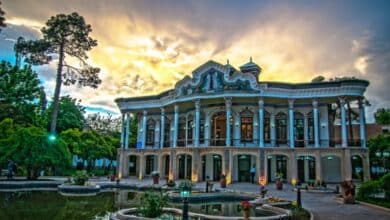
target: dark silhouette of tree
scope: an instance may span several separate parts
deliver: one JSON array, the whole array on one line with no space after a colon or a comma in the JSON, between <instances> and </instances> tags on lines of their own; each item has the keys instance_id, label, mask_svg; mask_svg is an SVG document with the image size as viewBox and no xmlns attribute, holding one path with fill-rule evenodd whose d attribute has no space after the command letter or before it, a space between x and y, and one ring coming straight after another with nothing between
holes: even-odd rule
<instances>
[{"instance_id":1,"label":"dark silhouette of tree","mask_svg":"<svg viewBox=\"0 0 390 220\"><path fill-rule=\"evenodd\" d=\"M80 86L88 86L96 89L101 82L98 76L100 69L91 66L85 61L88 59L87 52L97 45L97 41L88 36L92 30L91 26L85 23L85 19L76 12L67 15L63 14L59 14L50 18L46 23L46 26L41 29L43 39L31 41L21 42L24 44L18 49L19 55L25 56L25 61L34 65L41 65L48 64L55 55L58 60L56 79L56 83L53 100L53 108L50 119L50 133L56 133L56 128L59 100L62 84L67 86L76 84ZM79 64L75 65L66 62L67 56L77 60Z\"/></svg>"},{"instance_id":2,"label":"dark silhouette of tree","mask_svg":"<svg viewBox=\"0 0 390 220\"><path fill-rule=\"evenodd\" d=\"M1 7L0 8L0 31L1 33L1 28L4 27L6 27L5 20L5 16L4 18L5 13L1 8ZM0 2L0 6L1 6L1 1Z\"/></svg>"},{"instance_id":3,"label":"dark silhouette of tree","mask_svg":"<svg viewBox=\"0 0 390 220\"><path fill-rule=\"evenodd\" d=\"M311 82L314 83L321 82L325 81L325 77L324 77L320 75L321 76L318 76L312 79Z\"/></svg>"}]
</instances>

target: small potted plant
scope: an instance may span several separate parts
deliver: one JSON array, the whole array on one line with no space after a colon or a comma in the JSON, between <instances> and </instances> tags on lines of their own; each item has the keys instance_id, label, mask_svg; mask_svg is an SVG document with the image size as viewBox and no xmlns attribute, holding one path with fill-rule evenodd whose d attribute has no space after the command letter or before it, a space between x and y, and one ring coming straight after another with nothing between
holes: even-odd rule
<instances>
[{"instance_id":1,"label":"small potted plant","mask_svg":"<svg viewBox=\"0 0 390 220\"><path fill-rule=\"evenodd\" d=\"M225 174L221 174L220 185L221 188L226 188L226 175Z\"/></svg>"},{"instance_id":2,"label":"small potted plant","mask_svg":"<svg viewBox=\"0 0 390 220\"><path fill-rule=\"evenodd\" d=\"M247 201L242 201L240 202L241 208L242 212L243 210L244 219L249 219L250 215L250 209L253 207L251 203Z\"/></svg>"},{"instance_id":3,"label":"small potted plant","mask_svg":"<svg viewBox=\"0 0 390 220\"><path fill-rule=\"evenodd\" d=\"M151 174L151 175L153 179L153 184L159 184L159 176L160 178L159 173L158 171L153 171Z\"/></svg>"},{"instance_id":4,"label":"small potted plant","mask_svg":"<svg viewBox=\"0 0 390 220\"><path fill-rule=\"evenodd\" d=\"M266 193L267 195L268 190L264 188L266 187L262 186L261 185L260 192L261 198L265 198Z\"/></svg>"},{"instance_id":5,"label":"small potted plant","mask_svg":"<svg viewBox=\"0 0 390 220\"><path fill-rule=\"evenodd\" d=\"M167 186L170 187L175 187L176 185L175 181L171 179L167 181Z\"/></svg>"},{"instance_id":6,"label":"small potted plant","mask_svg":"<svg viewBox=\"0 0 390 220\"><path fill-rule=\"evenodd\" d=\"M275 175L276 181L276 189L278 190L282 190L283 188L283 174L281 173L276 173L276 177Z\"/></svg>"}]
</instances>

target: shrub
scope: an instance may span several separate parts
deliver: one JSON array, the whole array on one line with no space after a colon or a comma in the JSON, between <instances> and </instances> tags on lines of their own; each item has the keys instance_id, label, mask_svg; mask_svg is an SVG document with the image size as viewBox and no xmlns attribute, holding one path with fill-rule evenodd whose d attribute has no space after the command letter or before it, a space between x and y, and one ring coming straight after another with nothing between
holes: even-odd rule
<instances>
[{"instance_id":1,"label":"shrub","mask_svg":"<svg viewBox=\"0 0 390 220\"><path fill-rule=\"evenodd\" d=\"M382 185L382 187L385 192L385 197L386 199L390 199L390 173L387 173L387 174L383 176L380 180Z\"/></svg>"},{"instance_id":2,"label":"shrub","mask_svg":"<svg viewBox=\"0 0 390 220\"><path fill-rule=\"evenodd\" d=\"M152 177L159 177L160 175L158 171L153 171L151 174Z\"/></svg>"},{"instance_id":3,"label":"shrub","mask_svg":"<svg viewBox=\"0 0 390 220\"><path fill-rule=\"evenodd\" d=\"M76 185L84 185L87 180L88 182L89 177L86 171L82 170L84 171L76 171L73 175L73 180Z\"/></svg>"},{"instance_id":4,"label":"shrub","mask_svg":"<svg viewBox=\"0 0 390 220\"><path fill-rule=\"evenodd\" d=\"M373 181L368 181L363 183L360 187L359 191L358 192L358 198L368 198L373 194L380 192L381 182L382 181L377 181L371 180Z\"/></svg>"},{"instance_id":5,"label":"shrub","mask_svg":"<svg viewBox=\"0 0 390 220\"><path fill-rule=\"evenodd\" d=\"M291 219L294 220L309 220L310 218L310 213L306 210L302 208L298 207L291 209L292 213Z\"/></svg>"},{"instance_id":6,"label":"shrub","mask_svg":"<svg viewBox=\"0 0 390 220\"><path fill-rule=\"evenodd\" d=\"M169 187L175 187L176 185L175 181L171 179L172 180L168 180L167 185Z\"/></svg>"},{"instance_id":7,"label":"shrub","mask_svg":"<svg viewBox=\"0 0 390 220\"><path fill-rule=\"evenodd\" d=\"M167 203L168 198L167 195L162 194L162 192L159 193L150 191L140 194L139 201L139 206L137 207L137 211L142 217L153 218L159 217L162 213L163 212L163 208Z\"/></svg>"}]
</instances>

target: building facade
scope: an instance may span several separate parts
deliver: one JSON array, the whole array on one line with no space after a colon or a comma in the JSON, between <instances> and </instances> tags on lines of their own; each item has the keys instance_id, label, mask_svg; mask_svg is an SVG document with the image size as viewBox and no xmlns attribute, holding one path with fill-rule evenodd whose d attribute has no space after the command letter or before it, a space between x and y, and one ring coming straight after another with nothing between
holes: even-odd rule
<instances>
[{"instance_id":1,"label":"building facade","mask_svg":"<svg viewBox=\"0 0 390 220\"><path fill-rule=\"evenodd\" d=\"M122 125L121 147L118 151L118 173L119 177L136 176L141 179L150 175L152 171L159 171L161 177L172 179L191 179L192 181L219 180L222 174L226 176L228 183L250 181L250 169L254 166L256 170L256 181L265 183L274 181L276 174L281 174L284 180L291 182L323 181L328 182L337 182L354 179L369 179L369 159L366 147L364 93L369 83L364 80L345 80L325 82L296 84L258 81L262 69L251 60L237 70L228 63L224 65L210 60L194 70L191 77L187 76L177 83L173 89L154 96L148 96L129 98L117 98L116 102L122 114ZM360 129L359 140L348 140L346 105L346 101L359 101ZM131 119L138 119L137 141L135 146L129 146L129 125ZM341 114L340 139L334 139L334 125L335 111Z\"/></svg>"}]
</instances>

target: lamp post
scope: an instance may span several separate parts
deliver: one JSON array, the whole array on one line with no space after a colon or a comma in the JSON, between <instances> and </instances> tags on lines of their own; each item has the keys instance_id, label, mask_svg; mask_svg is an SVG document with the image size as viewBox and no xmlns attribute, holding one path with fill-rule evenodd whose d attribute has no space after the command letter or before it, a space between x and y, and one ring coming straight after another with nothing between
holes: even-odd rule
<instances>
[{"instance_id":1,"label":"lamp post","mask_svg":"<svg viewBox=\"0 0 390 220\"><path fill-rule=\"evenodd\" d=\"M379 158L382 161L383 165L384 173L388 172L387 171L386 166L386 160L389 156L390 158L390 152L386 151L377 151L376 153L375 151L375 156Z\"/></svg>"},{"instance_id":2,"label":"lamp post","mask_svg":"<svg viewBox=\"0 0 390 220\"><path fill-rule=\"evenodd\" d=\"M189 202L189 198L191 194L191 182L188 183L184 182L184 184L181 184L180 189L180 196L181 196L183 200L183 204L182 219L184 220L188 220L188 216Z\"/></svg>"},{"instance_id":3,"label":"lamp post","mask_svg":"<svg viewBox=\"0 0 390 220\"><path fill-rule=\"evenodd\" d=\"M297 201L297 207L302 207L301 198L301 189L299 184L297 184L296 179L292 179L292 181L291 181L294 186L295 186L297 194L296 203Z\"/></svg>"}]
</instances>

